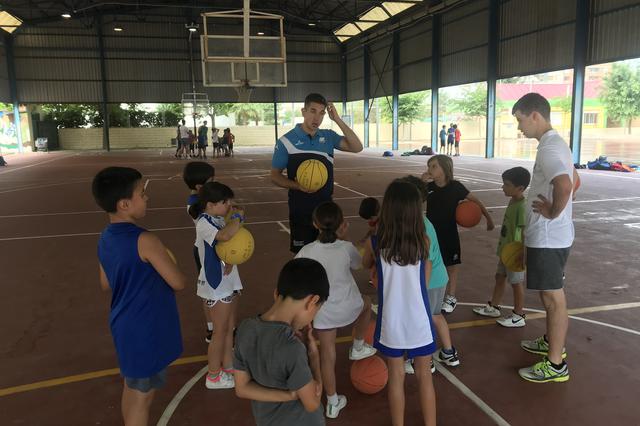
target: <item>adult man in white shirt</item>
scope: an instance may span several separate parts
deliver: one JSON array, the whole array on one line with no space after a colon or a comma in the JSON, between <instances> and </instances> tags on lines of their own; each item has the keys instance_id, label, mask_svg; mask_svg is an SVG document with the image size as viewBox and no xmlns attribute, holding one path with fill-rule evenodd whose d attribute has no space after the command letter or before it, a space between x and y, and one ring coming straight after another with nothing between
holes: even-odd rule
<instances>
[{"instance_id":1,"label":"adult man in white shirt","mask_svg":"<svg viewBox=\"0 0 640 426\"><path fill-rule=\"evenodd\" d=\"M565 343L568 326L568 317L565 294L563 289L564 269L574 237L574 229L572 219L572 194L579 179L572 162L572 154L567 144L550 124L550 104L544 97L536 93L529 93L518 100L511 111L518 121L518 128L526 137L538 139L539 143L531 183L526 202L527 214L524 241L526 247L527 289L539 291L541 300L547 313L546 321L547 333L538 339L521 341L521 347L526 351L544 356L542 361L530 367L520 369L519 374L524 379L535 383L554 382L564 382L569 380L569 370L566 361Z\"/></svg>"}]
</instances>

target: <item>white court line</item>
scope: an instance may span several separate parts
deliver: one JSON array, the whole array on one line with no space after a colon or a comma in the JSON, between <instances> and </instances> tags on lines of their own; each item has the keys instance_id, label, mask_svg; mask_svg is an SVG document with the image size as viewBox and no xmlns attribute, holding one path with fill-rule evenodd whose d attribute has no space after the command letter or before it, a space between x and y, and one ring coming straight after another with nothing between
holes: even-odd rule
<instances>
[{"instance_id":1,"label":"white court line","mask_svg":"<svg viewBox=\"0 0 640 426\"><path fill-rule=\"evenodd\" d=\"M454 178L460 178L472 181L484 182L502 185L504 183L502 182L496 181L483 179L465 175L456 174L455 173Z\"/></svg>"},{"instance_id":2,"label":"white court line","mask_svg":"<svg viewBox=\"0 0 640 426\"><path fill-rule=\"evenodd\" d=\"M290 229L283 224L282 221L277 221L277 223L286 233L290 234Z\"/></svg>"},{"instance_id":3,"label":"white court line","mask_svg":"<svg viewBox=\"0 0 640 426\"><path fill-rule=\"evenodd\" d=\"M71 155L62 155L58 157L48 160L28 165L16 168L10 168L7 170L1 171L0 174L1 175L10 173L28 168L38 166L43 164L52 162L63 158L67 158L73 156L73 154ZM76 156L79 154L75 154Z\"/></svg>"},{"instance_id":4,"label":"white court line","mask_svg":"<svg viewBox=\"0 0 640 426\"><path fill-rule=\"evenodd\" d=\"M180 390L174 397L166 407L157 424L157 426L166 426L171 418L173 414L182 400L191 389L201 378L206 373L208 369L208 365L206 365L193 376Z\"/></svg>"},{"instance_id":5,"label":"white court line","mask_svg":"<svg viewBox=\"0 0 640 426\"><path fill-rule=\"evenodd\" d=\"M334 182L334 186L336 186L344 189L359 195L366 198L368 195L362 193L347 187L339 184L336 182Z\"/></svg>"},{"instance_id":6,"label":"white court line","mask_svg":"<svg viewBox=\"0 0 640 426\"><path fill-rule=\"evenodd\" d=\"M504 426L509 426L510 424L495 411L452 373L445 368L441 366L439 362L435 362L434 364L438 372L460 391L464 395L474 403L477 407L491 418L497 425Z\"/></svg>"}]
</instances>

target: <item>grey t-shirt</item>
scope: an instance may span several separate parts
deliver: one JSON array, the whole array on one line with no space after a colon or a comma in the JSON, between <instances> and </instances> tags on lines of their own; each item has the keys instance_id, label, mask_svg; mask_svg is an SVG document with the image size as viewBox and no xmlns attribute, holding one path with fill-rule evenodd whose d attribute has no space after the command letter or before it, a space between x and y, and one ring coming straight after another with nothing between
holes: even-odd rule
<instances>
[{"instance_id":1,"label":"grey t-shirt","mask_svg":"<svg viewBox=\"0 0 640 426\"><path fill-rule=\"evenodd\" d=\"M295 335L290 325L282 322L263 321L258 317L244 320L238 328L235 345L234 358L234 368L248 373L254 381L263 386L276 389L293 391L301 388L308 384L313 378L309 365L306 347ZM323 426L325 423L322 405L313 413L307 412L299 400L280 403L252 401L252 410L258 426Z\"/></svg>"}]
</instances>

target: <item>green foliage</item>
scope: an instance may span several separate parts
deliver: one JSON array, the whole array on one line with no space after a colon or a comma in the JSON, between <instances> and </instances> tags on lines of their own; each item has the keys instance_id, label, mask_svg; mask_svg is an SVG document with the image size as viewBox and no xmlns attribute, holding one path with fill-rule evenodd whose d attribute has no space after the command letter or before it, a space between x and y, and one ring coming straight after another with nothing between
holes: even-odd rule
<instances>
[{"instance_id":1,"label":"green foliage","mask_svg":"<svg viewBox=\"0 0 640 426\"><path fill-rule=\"evenodd\" d=\"M0 111L4 111L5 112L9 111L13 111L13 105L9 103L6 103L0 102Z\"/></svg>"},{"instance_id":2,"label":"green foliage","mask_svg":"<svg viewBox=\"0 0 640 426\"><path fill-rule=\"evenodd\" d=\"M572 106L572 98L571 96L567 96L562 98L561 98L556 101L555 104L557 106L565 113L567 113L571 112Z\"/></svg>"},{"instance_id":3,"label":"green foliage","mask_svg":"<svg viewBox=\"0 0 640 426\"><path fill-rule=\"evenodd\" d=\"M96 120L98 113L97 106L92 104L88 105L82 104L45 104L41 106L45 115L45 119L51 120L56 123L58 128L73 128L86 127L90 125Z\"/></svg>"},{"instance_id":4,"label":"green foliage","mask_svg":"<svg viewBox=\"0 0 640 426\"><path fill-rule=\"evenodd\" d=\"M452 104L454 111L461 112L465 116L471 118L482 117L486 117L487 99L487 89L482 85L478 85L473 88L464 90L461 98L452 100Z\"/></svg>"},{"instance_id":5,"label":"green foliage","mask_svg":"<svg viewBox=\"0 0 640 426\"><path fill-rule=\"evenodd\" d=\"M640 116L640 69L632 69L628 64L614 64L611 73L604 78L604 86L600 98L604 104L608 114L614 119L626 123L629 129L634 118Z\"/></svg>"},{"instance_id":6,"label":"green foliage","mask_svg":"<svg viewBox=\"0 0 640 426\"><path fill-rule=\"evenodd\" d=\"M177 127L178 123L184 116L182 104L178 103L172 103L168 104L159 104L156 110L155 126L166 127Z\"/></svg>"},{"instance_id":7,"label":"green foliage","mask_svg":"<svg viewBox=\"0 0 640 426\"><path fill-rule=\"evenodd\" d=\"M427 96L426 92L415 92L409 94L401 95L398 104L398 120L399 124L406 124L421 120L428 114L427 105ZM387 122L392 122L392 112L390 107L390 103L383 99L381 109L383 119Z\"/></svg>"}]
</instances>

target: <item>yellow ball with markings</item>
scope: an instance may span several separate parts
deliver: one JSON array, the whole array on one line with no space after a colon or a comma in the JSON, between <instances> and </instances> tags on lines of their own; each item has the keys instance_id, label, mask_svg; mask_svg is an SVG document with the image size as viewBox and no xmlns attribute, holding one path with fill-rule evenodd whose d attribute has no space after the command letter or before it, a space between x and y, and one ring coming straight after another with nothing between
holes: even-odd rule
<instances>
[{"instance_id":1,"label":"yellow ball with markings","mask_svg":"<svg viewBox=\"0 0 640 426\"><path fill-rule=\"evenodd\" d=\"M325 165L320 160L310 159L302 162L299 166L296 173L296 180L306 191L315 192L324 187L328 179L328 171Z\"/></svg>"},{"instance_id":2,"label":"yellow ball with markings","mask_svg":"<svg viewBox=\"0 0 640 426\"><path fill-rule=\"evenodd\" d=\"M524 259L524 245L520 242L510 242L503 247L500 256L502 262L505 266L507 270L514 272L521 272L525 270Z\"/></svg>"},{"instance_id":3,"label":"yellow ball with markings","mask_svg":"<svg viewBox=\"0 0 640 426\"><path fill-rule=\"evenodd\" d=\"M228 264L237 265L244 263L252 256L255 247L253 235L245 228L241 227L235 235L228 241L222 242L218 242L215 247L217 253L221 260Z\"/></svg>"}]
</instances>

